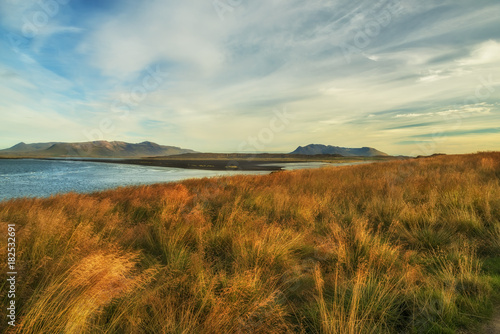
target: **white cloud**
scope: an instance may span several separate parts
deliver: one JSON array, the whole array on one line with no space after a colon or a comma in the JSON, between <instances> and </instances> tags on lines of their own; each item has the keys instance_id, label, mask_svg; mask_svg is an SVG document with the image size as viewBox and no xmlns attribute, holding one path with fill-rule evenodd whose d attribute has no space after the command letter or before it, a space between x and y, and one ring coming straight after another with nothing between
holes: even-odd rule
<instances>
[{"instance_id":1,"label":"white cloud","mask_svg":"<svg viewBox=\"0 0 500 334\"><path fill-rule=\"evenodd\" d=\"M440 116L447 116L455 114L461 115L470 114L480 114L484 115L486 114L490 114L494 107L494 105L483 102L481 103L473 104L461 106L461 107L453 109L449 109L438 112L436 114Z\"/></svg>"},{"instance_id":2,"label":"white cloud","mask_svg":"<svg viewBox=\"0 0 500 334\"><path fill-rule=\"evenodd\" d=\"M209 1L192 3L184 2L175 2L151 1L143 5L133 5L133 12L125 12L112 18L109 18L92 33L84 44L79 47L81 51L90 55L93 64L102 70L105 75L120 77L125 77L142 70L152 63L162 61L194 71L198 73L210 73L216 70L221 66L224 55L221 44L226 34L224 25L219 19Z\"/></svg>"},{"instance_id":3,"label":"white cloud","mask_svg":"<svg viewBox=\"0 0 500 334\"><path fill-rule=\"evenodd\" d=\"M419 81L422 82L431 82L440 80L445 79L451 77L448 75L444 74L444 71L442 70L429 70L427 74L419 78Z\"/></svg>"},{"instance_id":4,"label":"white cloud","mask_svg":"<svg viewBox=\"0 0 500 334\"><path fill-rule=\"evenodd\" d=\"M485 65L500 64L500 43L494 40L490 40L475 47L471 53L472 54L468 57L458 61L458 65L464 66Z\"/></svg>"},{"instance_id":5,"label":"white cloud","mask_svg":"<svg viewBox=\"0 0 500 334\"><path fill-rule=\"evenodd\" d=\"M397 118L416 118L420 117L431 116L435 114L431 112L429 113L414 113L402 114L398 114L394 117Z\"/></svg>"}]
</instances>

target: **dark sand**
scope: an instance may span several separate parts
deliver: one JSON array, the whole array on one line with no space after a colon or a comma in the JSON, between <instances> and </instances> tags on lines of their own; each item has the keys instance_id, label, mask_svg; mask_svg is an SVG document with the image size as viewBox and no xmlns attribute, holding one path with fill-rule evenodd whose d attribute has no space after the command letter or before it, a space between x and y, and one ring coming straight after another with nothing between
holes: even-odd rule
<instances>
[{"instance_id":1,"label":"dark sand","mask_svg":"<svg viewBox=\"0 0 500 334\"><path fill-rule=\"evenodd\" d=\"M280 154L243 154L195 153L181 155L158 157L132 158L103 158L81 157L47 157L39 156L9 157L5 156L0 158L17 159L21 159L25 158L30 159L58 160L81 161L107 163L140 165L145 166L167 167L189 169L194 169L224 171L230 170L249 171L277 171L282 170L287 163L301 163L314 162L337 163L369 161L384 161L398 159L402 157L379 156L377 157L344 157L337 155L316 155L312 156L304 155Z\"/></svg>"},{"instance_id":2,"label":"dark sand","mask_svg":"<svg viewBox=\"0 0 500 334\"><path fill-rule=\"evenodd\" d=\"M304 162L302 161L292 161L258 160L225 160L221 159L211 160L194 160L172 159L165 160L159 159L70 159L73 161L81 161L107 163L127 164L149 166L164 167L168 167L188 169L214 170L221 171L231 170L258 171L273 171L282 170L282 167L276 166L262 166L262 164L277 163Z\"/></svg>"}]
</instances>

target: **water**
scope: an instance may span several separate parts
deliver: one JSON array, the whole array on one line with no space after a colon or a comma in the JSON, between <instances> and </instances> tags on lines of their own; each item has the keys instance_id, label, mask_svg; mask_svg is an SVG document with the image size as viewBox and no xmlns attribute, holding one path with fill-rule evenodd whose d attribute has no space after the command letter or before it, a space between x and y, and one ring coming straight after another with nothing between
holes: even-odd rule
<instances>
[{"instance_id":1,"label":"water","mask_svg":"<svg viewBox=\"0 0 500 334\"><path fill-rule=\"evenodd\" d=\"M358 162L333 163L325 162L308 162L286 163L276 163L262 164L262 166L282 166L284 171L285 170L310 169L322 168L332 166L350 166L371 163L374 161L360 161Z\"/></svg>"},{"instance_id":2,"label":"water","mask_svg":"<svg viewBox=\"0 0 500 334\"><path fill-rule=\"evenodd\" d=\"M47 197L54 194L71 192L86 193L114 188L122 186L151 184L156 183L179 181L184 179L243 174L268 174L268 171L216 171L144 166L121 164L117 164L82 161L21 159L0 159L0 201L20 197ZM360 164L370 162L340 163L304 162L302 163L280 163L264 164L270 166L281 166L286 170L310 168L320 168L326 166L340 166Z\"/></svg>"},{"instance_id":3,"label":"water","mask_svg":"<svg viewBox=\"0 0 500 334\"><path fill-rule=\"evenodd\" d=\"M270 172L214 171L182 169L175 168L157 167L77 161L36 160L32 159L0 159L0 200L22 197L47 197L54 194L71 192L86 193L131 185L139 185L177 181L192 178L212 177L225 175L248 174L266 174Z\"/></svg>"}]
</instances>

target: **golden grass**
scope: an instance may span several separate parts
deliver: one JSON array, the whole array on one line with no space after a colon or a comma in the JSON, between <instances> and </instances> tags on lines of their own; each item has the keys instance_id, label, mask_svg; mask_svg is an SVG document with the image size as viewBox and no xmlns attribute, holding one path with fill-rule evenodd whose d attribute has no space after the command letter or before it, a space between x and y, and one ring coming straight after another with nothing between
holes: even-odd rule
<instances>
[{"instance_id":1,"label":"golden grass","mask_svg":"<svg viewBox=\"0 0 500 334\"><path fill-rule=\"evenodd\" d=\"M453 333L476 326L487 319L500 281L500 152L458 156L447 156L344 167L276 173L264 176L240 176L186 181L178 183L124 188L88 195L70 194L44 199L20 199L0 203L0 220L6 229L6 223L16 223L18 248L17 327L9 329L5 320L0 323L0 330L16 333L385 333ZM6 258L5 237L1 242L0 254ZM5 306L8 299L2 288L2 299Z\"/></svg>"}]
</instances>

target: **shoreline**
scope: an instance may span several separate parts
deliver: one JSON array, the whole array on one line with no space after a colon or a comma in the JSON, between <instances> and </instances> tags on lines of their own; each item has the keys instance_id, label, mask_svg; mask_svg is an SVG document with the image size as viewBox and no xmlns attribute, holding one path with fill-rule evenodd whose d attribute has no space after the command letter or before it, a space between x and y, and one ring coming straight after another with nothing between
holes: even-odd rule
<instances>
[{"instance_id":1,"label":"shoreline","mask_svg":"<svg viewBox=\"0 0 500 334\"><path fill-rule=\"evenodd\" d=\"M276 171L283 170L283 166L262 166L263 164L270 163L279 163L277 164L303 162L301 161L278 161L280 162L261 160L246 161L244 160L167 160L145 159L123 159L119 160L109 159L58 159L56 160L70 161L96 162L103 163L123 164L156 167L161 167L185 169L207 170L218 171ZM54 160L56 159L43 159L46 160Z\"/></svg>"},{"instance_id":2,"label":"shoreline","mask_svg":"<svg viewBox=\"0 0 500 334\"><path fill-rule=\"evenodd\" d=\"M313 156L270 154L261 154L257 155L245 154L188 154L184 155L161 157L129 158L64 157L12 157L0 156L0 159L28 159L43 160L93 162L134 165L156 167L220 171L267 171L271 172L284 170L287 164L294 163L306 163L319 162L336 164L341 163L370 162L398 160L398 157L344 157L323 155Z\"/></svg>"}]
</instances>

